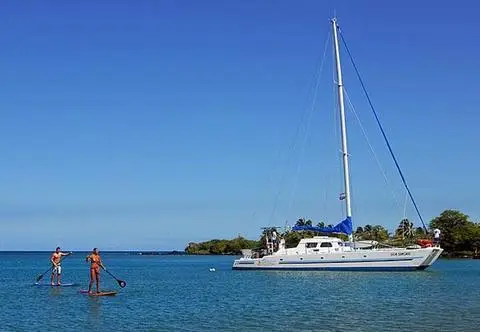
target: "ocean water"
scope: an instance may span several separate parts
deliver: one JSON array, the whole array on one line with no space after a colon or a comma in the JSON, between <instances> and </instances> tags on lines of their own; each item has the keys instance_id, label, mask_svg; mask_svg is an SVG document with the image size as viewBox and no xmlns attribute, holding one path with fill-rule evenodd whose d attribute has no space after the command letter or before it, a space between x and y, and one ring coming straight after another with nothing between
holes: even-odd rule
<instances>
[{"instance_id":1,"label":"ocean water","mask_svg":"<svg viewBox=\"0 0 480 332\"><path fill-rule=\"evenodd\" d=\"M35 278L48 268L49 253L0 253L1 266L0 281L0 331L272 331L478 331L480 326L480 260L440 260L428 270L416 272L313 272L231 271L233 256L144 256L121 253L101 253L105 264L117 278L127 281L127 287L120 289L113 278L102 271L102 290L121 290L115 297L90 297L78 292L88 286L89 265L84 261L85 253L75 253L63 262L63 282L77 282L79 287L54 288L33 286ZM49 282L48 273L43 280ZM213 266L216 272L208 271Z\"/></svg>"}]
</instances>

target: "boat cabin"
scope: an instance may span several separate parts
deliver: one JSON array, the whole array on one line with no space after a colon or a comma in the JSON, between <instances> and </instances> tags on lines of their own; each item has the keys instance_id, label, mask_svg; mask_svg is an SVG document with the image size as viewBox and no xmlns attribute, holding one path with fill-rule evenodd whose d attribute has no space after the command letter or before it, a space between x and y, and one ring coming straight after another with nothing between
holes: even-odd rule
<instances>
[{"instance_id":1,"label":"boat cabin","mask_svg":"<svg viewBox=\"0 0 480 332\"><path fill-rule=\"evenodd\" d=\"M281 255L290 254L296 254L294 255L303 254L310 254L314 255L335 252L339 252L350 251L351 249L343 240L335 237L321 236L316 236L312 238L307 238L301 239L297 246L294 248L285 248L284 242L281 241L279 250L275 254Z\"/></svg>"}]
</instances>

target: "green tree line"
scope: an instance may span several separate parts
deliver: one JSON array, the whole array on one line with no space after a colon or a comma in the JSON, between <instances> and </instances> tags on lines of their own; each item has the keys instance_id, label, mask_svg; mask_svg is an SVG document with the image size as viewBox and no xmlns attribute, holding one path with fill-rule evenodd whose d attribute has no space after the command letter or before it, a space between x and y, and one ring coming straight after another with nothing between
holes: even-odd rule
<instances>
[{"instance_id":1,"label":"green tree line","mask_svg":"<svg viewBox=\"0 0 480 332\"><path fill-rule=\"evenodd\" d=\"M445 250L444 255L452 257L461 256L478 256L480 252L480 223L472 222L468 216L456 210L446 210L437 217L431 220L429 224L429 231L427 235L422 227L415 227L409 219L402 219L394 232L390 234L386 228L380 225L367 225L357 228L353 234L355 240L372 240L394 246L403 246L415 244L418 239L431 239L433 230L437 228L441 230L441 247ZM189 254L229 254L236 255L241 254L241 249L266 249L265 230L260 236L259 240L249 240L239 236L231 240L218 239L197 243L193 242L189 243L185 250ZM301 239L325 234L309 231L289 231L282 232L276 231L284 239L287 248L295 247ZM309 219L299 218L295 225L304 226L310 226L315 225L321 227L328 226L323 222L316 223ZM335 236L347 241L347 236L336 234Z\"/></svg>"},{"instance_id":2,"label":"green tree line","mask_svg":"<svg viewBox=\"0 0 480 332\"><path fill-rule=\"evenodd\" d=\"M203 242L197 243L193 242L189 243L185 250L186 254L213 255L218 255L222 254L237 255L241 254L241 249L251 249L255 248L260 247L259 241L249 240L243 237L239 236L235 238L230 240L222 239L215 239Z\"/></svg>"}]
</instances>

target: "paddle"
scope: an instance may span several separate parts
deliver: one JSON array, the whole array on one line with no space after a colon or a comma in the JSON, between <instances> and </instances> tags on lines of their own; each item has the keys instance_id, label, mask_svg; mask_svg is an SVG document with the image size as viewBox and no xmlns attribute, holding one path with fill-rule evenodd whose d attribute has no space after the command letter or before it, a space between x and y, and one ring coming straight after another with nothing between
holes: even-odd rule
<instances>
[{"instance_id":1,"label":"paddle","mask_svg":"<svg viewBox=\"0 0 480 332\"><path fill-rule=\"evenodd\" d=\"M36 278L36 282L38 282L43 278L45 274L51 270L52 270L53 266L52 264L52 266ZM68 257L68 255L66 256L62 256L59 262L59 263L64 259L67 257Z\"/></svg>"},{"instance_id":2,"label":"paddle","mask_svg":"<svg viewBox=\"0 0 480 332\"><path fill-rule=\"evenodd\" d=\"M124 288L126 286L126 282L117 278L111 273L108 270L104 269L111 277L115 279L121 288Z\"/></svg>"}]
</instances>

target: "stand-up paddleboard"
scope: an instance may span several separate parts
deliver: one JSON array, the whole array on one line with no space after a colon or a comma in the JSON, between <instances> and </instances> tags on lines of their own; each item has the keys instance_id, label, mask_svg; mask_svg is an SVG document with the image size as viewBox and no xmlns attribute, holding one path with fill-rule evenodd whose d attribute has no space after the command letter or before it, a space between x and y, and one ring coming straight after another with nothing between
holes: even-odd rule
<instances>
[{"instance_id":1,"label":"stand-up paddleboard","mask_svg":"<svg viewBox=\"0 0 480 332\"><path fill-rule=\"evenodd\" d=\"M97 293L95 292L89 293L88 290L80 290L80 293L91 296L114 296L119 292L115 291L105 291Z\"/></svg>"},{"instance_id":2,"label":"stand-up paddleboard","mask_svg":"<svg viewBox=\"0 0 480 332\"><path fill-rule=\"evenodd\" d=\"M57 287L70 287L78 285L75 283L63 283L59 285L56 284L52 285L49 283L41 283L35 282L34 285L37 286Z\"/></svg>"}]
</instances>

